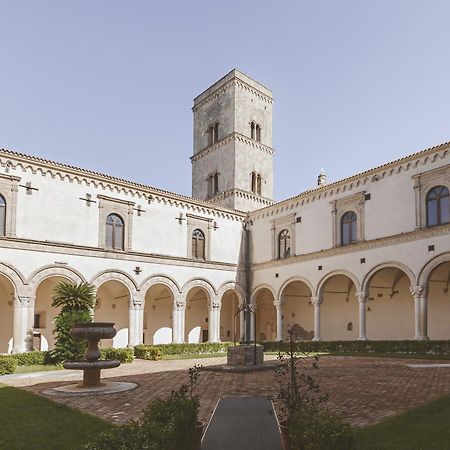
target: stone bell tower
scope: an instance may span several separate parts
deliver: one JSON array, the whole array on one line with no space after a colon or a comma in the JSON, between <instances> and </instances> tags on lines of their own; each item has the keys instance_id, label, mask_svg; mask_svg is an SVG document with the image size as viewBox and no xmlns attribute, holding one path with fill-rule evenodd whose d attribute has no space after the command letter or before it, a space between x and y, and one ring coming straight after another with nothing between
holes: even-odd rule
<instances>
[{"instance_id":1,"label":"stone bell tower","mask_svg":"<svg viewBox=\"0 0 450 450\"><path fill-rule=\"evenodd\" d=\"M192 166L192 197L241 211L249 211L265 207L273 203L273 159L274 151L272 147L272 111L273 99L271 91L246 75L234 69L194 99L194 153L191 158Z\"/></svg>"}]
</instances>

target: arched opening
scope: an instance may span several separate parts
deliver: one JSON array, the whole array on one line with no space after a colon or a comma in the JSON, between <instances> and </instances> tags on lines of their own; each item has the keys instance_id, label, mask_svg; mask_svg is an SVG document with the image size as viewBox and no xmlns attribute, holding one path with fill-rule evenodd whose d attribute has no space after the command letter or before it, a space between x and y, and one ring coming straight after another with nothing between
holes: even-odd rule
<instances>
[{"instance_id":1,"label":"arched opening","mask_svg":"<svg viewBox=\"0 0 450 450\"><path fill-rule=\"evenodd\" d=\"M53 299L53 291L57 284L61 282L71 282L67 278L60 276L51 276L40 282L36 290L35 308L34 309L33 342L32 346L34 350L50 350L54 348L55 338L53 333L54 327L54 319L59 314L60 310L51 306Z\"/></svg>"},{"instance_id":2,"label":"arched opening","mask_svg":"<svg viewBox=\"0 0 450 450\"><path fill-rule=\"evenodd\" d=\"M10 280L6 277L0 274L0 353L11 353L13 345L13 318L15 292L14 287Z\"/></svg>"},{"instance_id":3,"label":"arched opening","mask_svg":"<svg viewBox=\"0 0 450 450\"><path fill-rule=\"evenodd\" d=\"M436 186L428 192L426 199L427 215L427 226L430 227L441 225L450 222L450 200L449 189L445 186Z\"/></svg>"},{"instance_id":4,"label":"arched opening","mask_svg":"<svg viewBox=\"0 0 450 450\"><path fill-rule=\"evenodd\" d=\"M357 242L357 214L353 211L348 211L342 216L341 221L341 245L348 245Z\"/></svg>"},{"instance_id":5,"label":"arched opening","mask_svg":"<svg viewBox=\"0 0 450 450\"><path fill-rule=\"evenodd\" d=\"M164 284L155 284L147 290L145 297L144 318L144 343L156 345L159 344L167 344L172 343L172 321L173 295L172 291Z\"/></svg>"},{"instance_id":6,"label":"arched opening","mask_svg":"<svg viewBox=\"0 0 450 450\"><path fill-rule=\"evenodd\" d=\"M256 308L256 341L276 341L276 309L274 305L274 297L271 291L266 288L261 288L256 294L255 300Z\"/></svg>"},{"instance_id":7,"label":"arched opening","mask_svg":"<svg viewBox=\"0 0 450 450\"><path fill-rule=\"evenodd\" d=\"M106 223L106 248L110 249L119 250L124 250L124 223L122 219L119 215L115 214L111 214L107 216Z\"/></svg>"},{"instance_id":8,"label":"arched opening","mask_svg":"<svg viewBox=\"0 0 450 450\"><path fill-rule=\"evenodd\" d=\"M436 266L430 273L428 281L428 336L433 340L450 339L450 261L446 261Z\"/></svg>"},{"instance_id":9,"label":"arched opening","mask_svg":"<svg viewBox=\"0 0 450 450\"><path fill-rule=\"evenodd\" d=\"M386 267L375 272L367 282L367 293L366 312L367 334L369 339L374 340L389 340L414 339L414 299L410 291L411 283L406 273L402 270L396 267Z\"/></svg>"},{"instance_id":10,"label":"arched opening","mask_svg":"<svg viewBox=\"0 0 450 450\"><path fill-rule=\"evenodd\" d=\"M3 196L1 194L0 197L0 236L5 236L6 232L6 202Z\"/></svg>"},{"instance_id":11,"label":"arched opening","mask_svg":"<svg viewBox=\"0 0 450 450\"><path fill-rule=\"evenodd\" d=\"M286 228L279 233L278 238L278 253L279 259L289 258L291 251L291 243L289 231Z\"/></svg>"},{"instance_id":12,"label":"arched opening","mask_svg":"<svg viewBox=\"0 0 450 450\"><path fill-rule=\"evenodd\" d=\"M233 289L228 289L223 295L221 301L220 324L220 342L232 341L236 338L237 342L241 339L240 332L240 314L236 314L239 308L239 299L236 293Z\"/></svg>"},{"instance_id":13,"label":"arched opening","mask_svg":"<svg viewBox=\"0 0 450 450\"><path fill-rule=\"evenodd\" d=\"M192 237L192 257L195 259L205 259L205 237L203 232L199 229L195 229L193 232Z\"/></svg>"},{"instance_id":14,"label":"arched opening","mask_svg":"<svg viewBox=\"0 0 450 450\"><path fill-rule=\"evenodd\" d=\"M282 315L282 339L289 340L289 331L291 329L293 340L311 340L314 336L314 308L311 302L311 298L312 294L310 289L307 284L301 281L292 281L284 287L281 293Z\"/></svg>"},{"instance_id":15,"label":"arched opening","mask_svg":"<svg viewBox=\"0 0 450 450\"><path fill-rule=\"evenodd\" d=\"M321 289L321 295L323 300L320 306L321 316L321 338L326 341L339 340L354 340L358 338L358 334L357 327L348 327L348 322L358 323L358 313L359 309L358 302L355 295L356 291L354 283L348 276L341 274L336 274L327 279Z\"/></svg>"},{"instance_id":16,"label":"arched opening","mask_svg":"<svg viewBox=\"0 0 450 450\"><path fill-rule=\"evenodd\" d=\"M94 320L100 322L113 322L118 334L112 339L104 339L100 341L101 347L125 348L128 344L128 331L129 313L130 293L128 287L120 281L116 280L108 280L101 284L97 291L97 300L94 313Z\"/></svg>"},{"instance_id":17,"label":"arched opening","mask_svg":"<svg viewBox=\"0 0 450 450\"><path fill-rule=\"evenodd\" d=\"M206 290L201 287L193 287L188 293L186 299L185 324L185 342L190 343L196 343L207 342L209 338L208 332L209 328L208 323L208 310L209 296Z\"/></svg>"}]
</instances>

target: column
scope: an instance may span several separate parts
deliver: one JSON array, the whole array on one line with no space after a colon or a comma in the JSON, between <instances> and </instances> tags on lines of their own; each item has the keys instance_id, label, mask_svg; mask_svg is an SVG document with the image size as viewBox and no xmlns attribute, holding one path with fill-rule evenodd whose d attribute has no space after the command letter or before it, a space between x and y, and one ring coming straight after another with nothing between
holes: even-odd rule
<instances>
[{"instance_id":1,"label":"column","mask_svg":"<svg viewBox=\"0 0 450 450\"><path fill-rule=\"evenodd\" d=\"M367 308L366 307L367 297L365 293L363 292L357 292L356 295L358 301L359 307L359 331L358 340L367 340L366 321L366 312Z\"/></svg>"},{"instance_id":2,"label":"column","mask_svg":"<svg viewBox=\"0 0 450 450\"><path fill-rule=\"evenodd\" d=\"M320 306L323 300L319 297L311 297L311 301L314 306L314 336L313 340L316 341L320 341L321 339L320 326L321 328L320 315Z\"/></svg>"},{"instance_id":3,"label":"column","mask_svg":"<svg viewBox=\"0 0 450 450\"><path fill-rule=\"evenodd\" d=\"M172 343L184 343L184 337L185 311L185 307L186 303L181 299L177 299L179 300L174 300L173 304L172 319Z\"/></svg>"},{"instance_id":4,"label":"column","mask_svg":"<svg viewBox=\"0 0 450 450\"><path fill-rule=\"evenodd\" d=\"M256 337L256 315L252 312L249 313L250 319L250 331L249 342L255 342L257 338ZM252 311L256 312L257 310L256 305L250 305Z\"/></svg>"},{"instance_id":5,"label":"column","mask_svg":"<svg viewBox=\"0 0 450 450\"><path fill-rule=\"evenodd\" d=\"M219 297L215 297L210 300L209 305L209 317L208 321L209 323L208 332L209 330L208 337L208 341L212 343L220 342L220 321L221 303Z\"/></svg>"},{"instance_id":6,"label":"column","mask_svg":"<svg viewBox=\"0 0 450 450\"><path fill-rule=\"evenodd\" d=\"M143 328L141 328L141 323L143 327L144 302L141 298L136 296L130 300L129 309L128 339L128 347L131 348L142 343Z\"/></svg>"},{"instance_id":7,"label":"column","mask_svg":"<svg viewBox=\"0 0 450 450\"><path fill-rule=\"evenodd\" d=\"M424 340L429 340L428 333L428 294L427 289L423 289L423 290L420 297L420 323L421 339Z\"/></svg>"},{"instance_id":8,"label":"column","mask_svg":"<svg viewBox=\"0 0 450 450\"><path fill-rule=\"evenodd\" d=\"M33 340L34 310L35 298L31 296L19 296L14 300L13 321L13 353L20 353L32 350Z\"/></svg>"},{"instance_id":9,"label":"column","mask_svg":"<svg viewBox=\"0 0 450 450\"><path fill-rule=\"evenodd\" d=\"M239 334L239 341L242 342L245 340L245 315L244 310L241 310L239 313L239 329L240 327Z\"/></svg>"},{"instance_id":10,"label":"column","mask_svg":"<svg viewBox=\"0 0 450 450\"><path fill-rule=\"evenodd\" d=\"M276 309L276 334L277 338L276 339L277 341L281 341L283 340L282 319L283 312L282 307L282 303L280 302L274 302L274 305Z\"/></svg>"},{"instance_id":11,"label":"column","mask_svg":"<svg viewBox=\"0 0 450 450\"><path fill-rule=\"evenodd\" d=\"M410 291L414 298L415 318L415 335L414 340L423 340L421 330L421 297L423 290L423 286L411 286Z\"/></svg>"}]
</instances>

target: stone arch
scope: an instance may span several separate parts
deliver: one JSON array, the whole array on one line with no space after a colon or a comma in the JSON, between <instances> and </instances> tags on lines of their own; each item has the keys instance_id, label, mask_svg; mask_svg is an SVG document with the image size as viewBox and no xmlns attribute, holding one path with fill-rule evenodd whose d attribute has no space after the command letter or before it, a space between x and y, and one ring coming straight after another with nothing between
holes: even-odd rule
<instances>
[{"instance_id":1,"label":"stone arch","mask_svg":"<svg viewBox=\"0 0 450 450\"><path fill-rule=\"evenodd\" d=\"M360 283L358 279L354 274L349 271L345 270L341 269L343 270L339 270L333 271L325 275L320 281L318 285L317 290L316 292L318 297L322 298L323 290L323 288L327 281L334 276L340 275L345 276L350 279L353 283L357 291L360 291Z\"/></svg>"},{"instance_id":2,"label":"stone arch","mask_svg":"<svg viewBox=\"0 0 450 450\"><path fill-rule=\"evenodd\" d=\"M128 289L131 296L137 292L137 285L135 281L126 273L122 271L112 270L106 270L95 275L90 281L95 287L97 289L103 284L108 281L112 281L113 280L118 281L125 285Z\"/></svg>"},{"instance_id":3,"label":"stone arch","mask_svg":"<svg viewBox=\"0 0 450 450\"><path fill-rule=\"evenodd\" d=\"M424 265L419 274L418 278L418 285L423 286L427 291L429 287L428 282L429 278L433 270L438 266L443 263L450 261L450 252L446 252L436 256L430 260Z\"/></svg>"},{"instance_id":4,"label":"stone arch","mask_svg":"<svg viewBox=\"0 0 450 450\"><path fill-rule=\"evenodd\" d=\"M218 297L220 301L227 290L234 290L239 300L240 305L244 303L246 297L244 289L238 284L233 281L228 282L224 283L219 287L218 292Z\"/></svg>"},{"instance_id":5,"label":"stone arch","mask_svg":"<svg viewBox=\"0 0 450 450\"><path fill-rule=\"evenodd\" d=\"M216 297L217 293L215 288L214 287L210 282L205 279L201 278L196 278L198 279L192 279L185 283L182 288L182 292L184 297L186 298L189 292L192 288L198 287L202 287L207 293L209 297L209 301L213 301L211 300Z\"/></svg>"},{"instance_id":6,"label":"stone arch","mask_svg":"<svg viewBox=\"0 0 450 450\"><path fill-rule=\"evenodd\" d=\"M361 285L361 290L367 297L368 293L368 288L371 280L374 275L379 271L386 268L396 268L400 270L405 273L408 278L410 282L410 286L414 286L416 284L416 280L415 276L413 272L410 268L403 264L399 262L392 261L390 262L382 263L372 268L364 277L363 281Z\"/></svg>"},{"instance_id":7,"label":"stone arch","mask_svg":"<svg viewBox=\"0 0 450 450\"><path fill-rule=\"evenodd\" d=\"M0 263L0 274L6 277L11 283L14 289L16 297L20 291L20 287L24 285L24 278L22 274L12 266L4 263Z\"/></svg>"},{"instance_id":8,"label":"stone arch","mask_svg":"<svg viewBox=\"0 0 450 450\"><path fill-rule=\"evenodd\" d=\"M283 302L282 301L281 297L284 289L291 283L294 282L301 282L305 284L310 290L312 296L316 292L311 282L307 279L303 277L299 276L295 276L288 279L283 283L278 292L278 294L276 298L279 303Z\"/></svg>"},{"instance_id":9,"label":"stone arch","mask_svg":"<svg viewBox=\"0 0 450 450\"><path fill-rule=\"evenodd\" d=\"M250 303L251 303L251 305L255 306L256 296L257 292L263 289L268 289L272 294L275 302L276 297L276 293L274 289L270 285L266 284L260 284L252 291Z\"/></svg>"},{"instance_id":10,"label":"stone arch","mask_svg":"<svg viewBox=\"0 0 450 450\"><path fill-rule=\"evenodd\" d=\"M41 268L32 273L28 279L27 283L30 287L33 293L34 293L41 282L47 278L54 276L58 276L69 280L75 283L79 283L85 281L83 275L76 270L68 266L50 265Z\"/></svg>"},{"instance_id":11,"label":"stone arch","mask_svg":"<svg viewBox=\"0 0 450 450\"><path fill-rule=\"evenodd\" d=\"M161 284L166 286L172 293L172 294L176 300L180 296L182 292L176 281L170 277L166 275L161 274L157 274L149 277L141 283L139 287L139 291L142 295L142 298L145 302L145 297L148 290L153 286L157 284Z\"/></svg>"}]
</instances>

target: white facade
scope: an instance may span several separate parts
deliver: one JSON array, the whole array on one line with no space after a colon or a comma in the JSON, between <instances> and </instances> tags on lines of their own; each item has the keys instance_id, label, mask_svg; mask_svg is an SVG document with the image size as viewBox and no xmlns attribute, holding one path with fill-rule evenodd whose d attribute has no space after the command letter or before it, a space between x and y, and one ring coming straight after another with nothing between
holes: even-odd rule
<instances>
[{"instance_id":1,"label":"white facade","mask_svg":"<svg viewBox=\"0 0 450 450\"><path fill-rule=\"evenodd\" d=\"M116 322L117 337L103 344L118 347L147 343L229 341L242 336L244 323L237 309L246 299L255 306L257 315L251 326L258 340L284 339L292 326L305 339L450 339L450 208L445 189L450 189L450 144L443 144L334 183L325 184L287 200L272 205L272 92L235 69L194 100L193 194L198 200L26 155L0 149L0 211L3 222L0 239L0 353L53 347L53 320L58 311L51 307L52 288L61 280L88 281L97 287L96 320ZM442 187L438 224L426 215L435 188ZM122 242L111 237L110 217L121 220ZM218 192L207 191L215 186L208 177L218 171Z\"/></svg>"}]
</instances>

